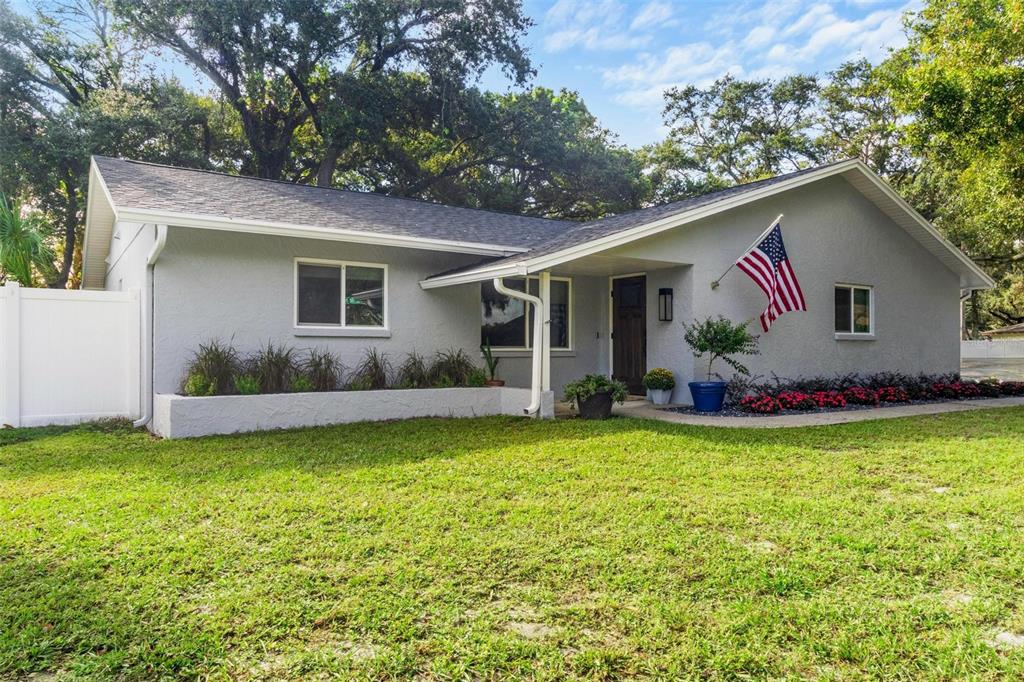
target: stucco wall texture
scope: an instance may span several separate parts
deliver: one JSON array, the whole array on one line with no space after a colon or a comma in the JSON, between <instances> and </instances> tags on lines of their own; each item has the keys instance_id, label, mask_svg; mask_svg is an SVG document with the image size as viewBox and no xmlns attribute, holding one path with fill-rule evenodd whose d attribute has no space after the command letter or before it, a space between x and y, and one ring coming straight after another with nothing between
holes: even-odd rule
<instances>
[{"instance_id":1,"label":"stucco wall texture","mask_svg":"<svg viewBox=\"0 0 1024 682\"><path fill-rule=\"evenodd\" d=\"M704 371L683 343L681 322L720 314L734 320L755 320L765 306L764 294L741 272L734 268L715 291L709 286L778 215L783 212L783 236L810 310L784 315L760 341L761 355L743 359L756 375L788 377L890 370L909 372L953 372L959 368L958 278L842 178L832 177L614 250L623 256L678 262L679 266L647 272L647 367L665 366L677 374L676 402L690 402L685 383ZM155 269L155 392L176 392L189 356L199 343L217 337L246 352L270 342L300 347L321 346L337 353L348 368L354 366L370 345L399 360L412 350L427 355L452 347L463 349L479 360L480 316L479 285L473 284L423 291L418 280L445 270L478 261L478 256L388 247L171 227L165 249ZM294 261L296 257L387 263L390 334L381 338L320 335L294 328ZM609 371L609 282L606 276L573 277L573 351L553 354L552 387L559 397L565 383L586 373ZM874 287L874 340L838 340L834 333L833 286L837 282ZM513 386L528 386L530 367L529 353L502 356L498 373ZM674 322L657 321L657 292L662 286L674 289ZM714 369L728 377L733 371L722 364Z\"/></svg>"}]
</instances>

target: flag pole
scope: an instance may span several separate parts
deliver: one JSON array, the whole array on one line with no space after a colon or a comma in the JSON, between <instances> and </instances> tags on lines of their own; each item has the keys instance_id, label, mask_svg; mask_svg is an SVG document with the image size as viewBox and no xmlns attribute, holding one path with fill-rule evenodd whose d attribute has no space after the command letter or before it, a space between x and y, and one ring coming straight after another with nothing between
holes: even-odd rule
<instances>
[{"instance_id":1,"label":"flag pole","mask_svg":"<svg viewBox=\"0 0 1024 682\"><path fill-rule=\"evenodd\" d=\"M764 230L748 247L742 254L746 254L766 236L784 216L784 214L780 214L777 218L770 223L769 227ZM735 265L735 260L718 279L712 281L710 286L713 290L718 288L720 281Z\"/></svg>"}]
</instances>

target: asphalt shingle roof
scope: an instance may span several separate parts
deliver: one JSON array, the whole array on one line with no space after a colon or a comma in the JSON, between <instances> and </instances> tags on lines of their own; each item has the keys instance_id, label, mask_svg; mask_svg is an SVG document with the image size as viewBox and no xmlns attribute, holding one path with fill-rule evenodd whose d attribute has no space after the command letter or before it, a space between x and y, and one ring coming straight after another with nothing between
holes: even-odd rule
<instances>
[{"instance_id":1,"label":"asphalt shingle roof","mask_svg":"<svg viewBox=\"0 0 1024 682\"><path fill-rule=\"evenodd\" d=\"M819 170L834 164L827 164L732 187L677 201L604 218L580 224L574 224L560 234L532 247L528 251L501 258L492 259L434 275L438 277L472 271L484 265L511 264L550 254L603 237L683 213Z\"/></svg>"},{"instance_id":2,"label":"asphalt shingle roof","mask_svg":"<svg viewBox=\"0 0 1024 682\"><path fill-rule=\"evenodd\" d=\"M454 207L418 200L393 197L378 194L324 188L98 156L94 160L116 207L172 212L241 220L261 220L299 225L352 230L398 236L525 248L538 245L561 235L577 223L475 209Z\"/></svg>"}]
</instances>

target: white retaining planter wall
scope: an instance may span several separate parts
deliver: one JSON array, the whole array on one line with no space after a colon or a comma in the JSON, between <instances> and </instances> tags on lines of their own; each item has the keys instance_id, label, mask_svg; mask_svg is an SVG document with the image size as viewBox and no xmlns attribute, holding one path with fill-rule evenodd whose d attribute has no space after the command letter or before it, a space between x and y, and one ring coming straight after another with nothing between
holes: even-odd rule
<instances>
[{"instance_id":1,"label":"white retaining planter wall","mask_svg":"<svg viewBox=\"0 0 1024 682\"><path fill-rule=\"evenodd\" d=\"M377 421L423 417L472 417L496 415L521 415L530 402L530 389L489 387L325 392L239 396L189 397L159 393L154 399L153 431L166 438L177 438L368 421ZM554 413L554 393L549 391L542 393L541 417L552 417Z\"/></svg>"}]
</instances>

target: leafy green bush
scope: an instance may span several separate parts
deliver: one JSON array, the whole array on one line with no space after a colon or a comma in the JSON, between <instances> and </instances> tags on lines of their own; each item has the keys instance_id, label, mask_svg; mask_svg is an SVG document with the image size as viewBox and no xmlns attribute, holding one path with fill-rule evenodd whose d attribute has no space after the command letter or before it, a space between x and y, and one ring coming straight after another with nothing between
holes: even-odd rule
<instances>
[{"instance_id":1,"label":"leafy green bush","mask_svg":"<svg viewBox=\"0 0 1024 682\"><path fill-rule=\"evenodd\" d=\"M234 376L239 373L240 363L237 351L231 345L215 340L199 345L186 366L185 379L182 385L182 392L187 395L221 395L233 393L234 388ZM192 382L192 390L201 391L197 393L189 390L189 382Z\"/></svg>"},{"instance_id":2,"label":"leafy green bush","mask_svg":"<svg viewBox=\"0 0 1024 682\"><path fill-rule=\"evenodd\" d=\"M578 408L579 403L600 392L608 392L614 402L623 403L627 395L627 386L622 382L613 380L603 375L589 374L580 379L569 383L565 387L565 398L574 408Z\"/></svg>"},{"instance_id":3,"label":"leafy green bush","mask_svg":"<svg viewBox=\"0 0 1024 682\"><path fill-rule=\"evenodd\" d=\"M299 374L293 378L290 386L291 392L299 393L304 392L312 392L316 390L312 380L307 375Z\"/></svg>"},{"instance_id":4,"label":"leafy green bush","mask_svg":"<svg viewBox=\"0 0 1024 682\"><path fill-rule=\"evenodd\" d=\"M482 387L486 385L487 375L483 369L477 368L470 373L467 379L467 387Z\"/></svg>"},{"instance_id":5,"label":"leafy green bush","mask_svg":"<svg viewBox=\"0 0 1024 682\"><path fill-rule=\"evenodd\" d=\"M269 341L266 346L257 351L247 362L247 370L258 379L262 393L283 393L288 391L297 373L296 350L293 348L282 345L277 346Z\"/></svg>"},{"instance_id":6,"label":"leafy green bush","mask_svg":"<svg viewBox=\"0 0 1024 682\"><path fill-rule=\"evenodd\" d=\"M215 395L217 391L217 387L215 382L209 378L199 373L194 373L189 375L184 383L183 389L183 393L188 396L199 397L211 396Z\"/></svg>"},{"instance_id":7,"label":"leafy green bush","mask_svg":"<svg viewBox=\"0 0 1024 682\"><path fill-rule=\"evenodd\" d=\"M707 380L712 381L713 362L717 359L722 359L740 374L749 375L749 370L730 356L735 355L755 355L759 352L757 348L758 337L747 331L747 322L735 324L720 315L717 319L710 317L703 321L694 321L691 325L684 324L684 340L691 349L695 357L709 356Z\"/></svg>"},{"instance_id":8,"label":"leafy green bush","mask_svg":"<svg viewBox=\"0 0 1024 682\"><path fill-rule=\"evenodd\" d=\"M672 390L675 386L675 379L673 373L669 370L665 368L654 368L648 372L643 378L643 385L650 390Z\"/></svg>"},{"instance_id":9,"label":"leafy green bush","mask_svg":"<svg viewBox=\"0 0 1024 682\"><path fill-rule=\"evenodd\" d=\"M309 381L311 388L306 390L321 391L332 391L338 388L342 372L342 363L336 355L323 349L312 348L307 351L307 357L302 361L299 368L302 377ZM291 390L298 390L293 385Z\"/></svg>"},{"instance_id":10,"label":"leafy green bush","mask_svg":"<svg viewBox=\"0 0 1024 682\"><path fill-rule=\"evenodd\" d=\"M254 376L250 374L241 374L234 377L234 384L236 392L241 395L254 395L260 393L260 387L259 380Z\"/></svg>"}]
</instances>

